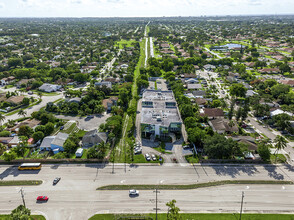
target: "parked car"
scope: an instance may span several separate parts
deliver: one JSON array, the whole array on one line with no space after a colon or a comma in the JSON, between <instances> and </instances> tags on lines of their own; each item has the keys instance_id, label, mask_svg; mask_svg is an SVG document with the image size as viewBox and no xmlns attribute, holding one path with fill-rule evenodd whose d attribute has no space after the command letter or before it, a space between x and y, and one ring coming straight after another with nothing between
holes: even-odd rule
<instances>
[{"instance_id":1,"label":"parked car","mask_svg":"<svg viewBox=\"0 0 294 220\"><path fill-rule=\"evenodd\" d=\"M142 153L142 148L140 147L136 147L134 150L135 155L136 154L138 154Z\"/></svg>"},{"instance_id":2,"label":"parked car","mask_svg":"<svg viewBox=\"0 0 294 220\"><path fill-rule=\"evenodd\" d=\"M64 128L64 126L62 126L61 125L60 130L63 130Z\"/></svg>"},{"instance_id":3,"label":"parked car","mask_svg":"<svg viewBox=\"0 0 294 220\"><path fill-rule=\"evenodd\" d=\"M91 119L95 117L93 115L89 115L85 118L87 119Z\"/></svg>"},{"instance_id":4,"label":"parked car","mask_svg":"<svg viewBox=\"0 0 294 220\"><path fill-rule=\"evenodd\" d=\"M145 154L145 157L148 162L149 160L150 162L151 158L149 154Z\"/></svg>"},{"instance_id":5,"label":"parked car","mask_svg":"<svg viewBox=\"0 0 294 220\"><path fill-rule=\"evenodd\" d=\"M130 189L132 190L129 190L129 196L139 196L139 191L134 189Z\"/></svg>"},{"instance_id":6,"label":"parked car","mask_svg":"<svg viewBox=\"0 0 294 220\"><path fill-rule=\"evenodd\" d=\"M153 161L156 161L157 159L155 155L153 154L152 153L151 157Z\"/></svg>"},{"instance_id":7,"label":"parked car","mask_svg":"<svg viewBox=\"0 0 294 220\"><path fill-rule=\"evenodd\" d=\"M60 181L61 177L56 177L53 181L53 185L55 185Z\"/></svg>"},{"instance_id":8,"label":"parked car","mask_svg":"<svg viewBox=\"0 0 294 220\"><path fill-rule=\"evenodd\" d=\"M49 198L46 196L38 196L37 199L37 201L46 201L47 202Z\"/></svg>"}]
</instances>

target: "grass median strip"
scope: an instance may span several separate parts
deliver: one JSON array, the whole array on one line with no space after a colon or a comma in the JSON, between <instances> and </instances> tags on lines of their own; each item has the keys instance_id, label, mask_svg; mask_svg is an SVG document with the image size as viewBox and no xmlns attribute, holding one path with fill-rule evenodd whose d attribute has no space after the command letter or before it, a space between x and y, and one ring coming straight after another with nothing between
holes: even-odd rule
<instances>
[{"instance_id":1,"label":"grass median strip","mask_svg":"<svg viewBox=\"0 0 294 220\"><path fill-rule=\"evenodd\" d=\"M180 216L184 219L206 220L234 220L239 219L239 213L215 213L211 214L209 213L205 214L199 213L181 213ZM149 220L154 219L156 218L155 214L148 214L97 214L91 217L89 220L108 220L129 219L144 219ZM242 219L245 220L277 220L275 219L284 220L292 220L294 215L290 214L242 214ZM159 213L158 216L158 220L165 220L168 218L167 217L166 213Z\"/></svg>"},{"instance_id":2,"label":"grass median strip","mask_svg":"<svg viewBox=\"0 0 294 220\"><path fill-rule=\"evenodd\" d=\"M0 186L19 186L28 185L26 186L33 185L38 185L42 184L42 180L10 180L12 181L8 180L0 180Z\"/></svg>"},{"instance_id":3,"label":"grass median strip","mask_svg":"<svg viewBox=\"0 0 294 220\"><path fill-rule=\"evenodd\" d=\"M200 183L185 185L160 185L162 184L156 185L110 185L99 187L98 186L97 190L128 190L133 188L139 190L152 190L156 188L162 190L186 190L195 189L199 188L216 186L230 184L293 184L293 182L291 181L284 181L264 180L228 180L224 181L217 181L204 183Z\"/></svg>"}]
</instances>

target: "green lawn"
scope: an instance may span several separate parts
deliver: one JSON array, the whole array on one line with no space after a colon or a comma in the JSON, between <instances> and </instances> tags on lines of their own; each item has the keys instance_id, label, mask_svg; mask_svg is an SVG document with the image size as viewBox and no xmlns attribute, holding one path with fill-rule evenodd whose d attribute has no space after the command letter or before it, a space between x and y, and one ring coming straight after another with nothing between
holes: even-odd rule
<instances>
[{"instance_id":1,"label":"green lawn","mask_svg":"<svg viewBox=\"0 0 294 220\"><path fill-rule=\"evenodd\" d=\"M76 123L73 123L68 129L61 131L64 133L71 134L76 127Z\"/></svg>"},{"instance_id":2,"label":"green lawn","mask_svg":"<svg viewBox=\"0 0 294 220\"><path fill-rule=\"evenodd\" d=\"M286 157L282 154L273 155L273 153L270 158L272 164L273 163L285 163L287 161Z\"/></svg>"},{"instance_id":3,"label":"green lawn","mask_svg":"<svg viewBox=\"0 0 294 220\"><path fill-rule=\"evenodd\" d=\"M46 218L44 216L40 215L31 215L29 219L30 220L46 220ZM0 215L0 220L11 220L10 215Z\"/></svg>"},{"instance_id":4,"label":"green lawn","mask_svg":"<svg viewBox=\"0 0 294 220\"><path fill-rule=\"evenodd\" d=\"M137 42L134 40L126 40L122 39L122 40L116 42L115 45L117 47L119 47L119 49L123 49L125 47L123 46L129 47L133 47L133 43Z\"/></svg>"},{"instance_id":5,"label":"green lawn","mask_svg":"<svg viewBox=\"0 0 294 220\"><path fill-rule=\"evenodd\" d=\"M38 185L42 184L42 181L40 180L14 180L16 181L12 180L10 181L2 180L0 182L0 186L16 186L31 185Z\"/></svg>"},{"instance_id":6,"label":"green lawn","mask_svg":"<svg viewBox=\"0 0 294 220\"><path fill-rule=\"evenodd\" d=\"M139 184L125 185L108 185L102 186L97 188L97 190L126 190L134 188L140 190L151 190L157 188L161 190L188 190L201 188L218 186L230 184L288 184L292 185L294 183L291 181L286 181L266 180L224 180L220 181L216 181L201 183L190 184L180 185L167 185L159 184L161 185L149 184L150 185L145 184L137 185Z\"/></svg>"},{"instance_id":7,"label":"green lawn","mask_svg":"<svg viewBox=\"0 0 294 220\"><path fill-rule=\"evenodd\" d=\"M134 161L130 161L128 162L137 163L158 163L159 165L159 161L151 161L153 160L149 161L146 161L145 156L142 154L136 154L138 155L134 155Z\"/></svg>"},{"instance_id":8,"label":"green lawn","mask_svg":"<svg viewBox=\"0 0 294 220\"><path fill-rule=\"evenodd\" d=\"M234 220L239 219L240 216L239 213L228 213L224 214L220 213L207 214L195 213L182 213L181 216L183 220ZM290 214L242 214L242 219L245 220L292 220L294 219L294 215ZM97 214L93 216L88 220L113 220L120 219L120 217L136 217L134 216L148 217L145 219L154 219L156 218L155 214L147 214L143 215L139 214ZM166 213L159 213L158 216L158 220L165 220L168 218L167 217Z\"/></svg>"},{"instance_id":9,"label":"green lawn","mask_svg":"<svg viewBox=\"0 0 294 220\"><path fill-rule=\"evenodd\" d=\"M189 155L185 156L185 158L186 159L188 163L199 163L199 159L197 156L195 159L194 155Z\"/></svg>"}]
</instances>

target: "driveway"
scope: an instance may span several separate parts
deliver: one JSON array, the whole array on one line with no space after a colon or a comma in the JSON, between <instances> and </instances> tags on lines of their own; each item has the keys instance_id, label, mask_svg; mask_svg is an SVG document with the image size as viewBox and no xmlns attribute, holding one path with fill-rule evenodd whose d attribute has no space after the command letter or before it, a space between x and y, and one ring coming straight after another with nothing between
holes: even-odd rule
<instances>
[{"instance_id":1,"label":"driveway","mask_svg":"<svg viewBox=\"0 0 294 220\"><path fill-rule=\"evenodd\" d=\"M81 129L87 131L88 131L99 128L100 124L105 123L106 119L110 117L112 115L108 114L104 114L102 115L94 115L94 117L92 118L83 117L75 116L60 115L56 115L57 118L68 120L73 120L77 122L77 126Z\"/></svg>"}]
</instances>

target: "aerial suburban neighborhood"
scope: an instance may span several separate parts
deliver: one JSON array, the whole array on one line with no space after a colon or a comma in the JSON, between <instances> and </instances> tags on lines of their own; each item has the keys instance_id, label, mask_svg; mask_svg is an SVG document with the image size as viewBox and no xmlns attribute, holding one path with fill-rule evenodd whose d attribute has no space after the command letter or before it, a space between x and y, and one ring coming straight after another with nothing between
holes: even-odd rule
<instances>
[{"instance_id":1,"label":"aerial suburban neighborhood","mask_svg":"<svg viewBox=\"0 0 294 220\"><path fill-rule=\"evenodd\" d=\"M294 163L294 15L253 15L247 16L153 17L79 18L0 18L0 207L0 219L184 219L293 219Z\"/></svg>"}]
</instances>

